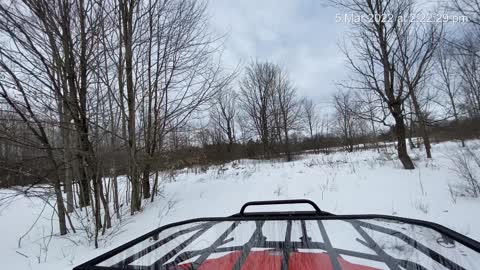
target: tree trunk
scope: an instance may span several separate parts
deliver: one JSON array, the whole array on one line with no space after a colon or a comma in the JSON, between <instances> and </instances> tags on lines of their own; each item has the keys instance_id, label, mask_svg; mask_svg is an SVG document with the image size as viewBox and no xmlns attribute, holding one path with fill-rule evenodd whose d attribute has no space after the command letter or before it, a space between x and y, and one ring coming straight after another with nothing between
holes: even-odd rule
<instances>
[{"instance_id":1,"label":"tree trunk","mask_svg":"<svg viewBox=\"0 0 480 270\"><path fill-rule=\"evenodd\" d=\"M142 182L142 186L143 198L146 199L150 198L150 183L149 179L150 173L150 164L147 164L144 169L143 172ZM149 162L151 161L146 161Z\"/></svg>"},{"instance_id":2,"label":"tree trunk","mask_svg":"<svg viewBox=\"0 0 480 270\"><path fill-rule=\"evenodd\" d=\"M261 121L262 121L261 132L261 139L263 146L264 155L268 158L270 157L269 140L269 135L267 119L266 115L266 111L264 112L262 112Z\"/></svg>"},{"instance_id":3,"label":"tree trunk","mask_svg":"<svg viewBox=\"0 0 480 270\"><path fill-rule=\"evenodd\" d=\"M90 199L89 195L90 189L90 185L88 180L83 169L80 169L79 172L80 179L79 180L79 200L78 198L79 206L82 207L89 206L90 204ZM78 157L81 161L81 156L77 154L77 159Z\"/></svg>"},{"instance_id":4,"label":"tree trunk","mask_svg":"<svg viewBox=\"0 0 480 270\"><path fill-rule=\"evenodd\" d=\"M125 49L125 67L126 81L127 103L127 107L128 113L127 117L128 141L129 165L129 175L132 186L131 207L131 214L133 214L141 209L141 187L137 167L138 166L136 156L136 111L135 92L133 78L133 23L134 1L129 1L125 0L120 2L121 19L123 30L123 45Z\"/></svg>"},{"instance_id":5,"label":"tree trunk","mask_svg":"<svg viewBox=\"0 0 480 270\"><path fill-rule=\"evenodd\" d=\"M132 216L135 212L137 212L141 210L141 186L139 181L138 180L138 176L136 180L131 180L132 185L131 192L131 212Z\"/></svg>"},{"instance_id":6,"label":"tree trunk","mask_svg":"<svg viewBox=\"0 0 480 270\"><path fill-rule=\"evenodd\" d=\"M61 190L60 179L57 179L54 184L54 188L56 197L57 211L57 215L59 219L59 225L60 235L66 235L67 233L66 219L65 208L63 201L62 191Z\"/></svg>"},{"instance_id":7,"label":"tree trunk","mask_svg":"<svg viewBox=\"0 0 480 270\"><path fill-rule=\"evenodd\" d=\"M79 142L80 154L78 155L81 163L80 168L80 199L79 197L80 207L90 205L90 184L89 184L91 180L96 181L93 177L97 174L96 164L96 160L94 155L93 150L88 137L89 132L88 127L88 122L86 112L82 112L81 118L80 125L77 129L77 134L79 138ZM93 183L93 188L95 192L95 183Z\"/></svg>"},{"instance_id":8,"label":"tree trunk","mask_svg":"<svg viewBox=\"0 0 480 270\"><path fill-rule=\"evenodd\" d=\"M422 125L422 129L423 139L424 144L427 157L428 158L432 158L431 149L431 144L430 139L426 125Z\"/></svg>"},{"instance_id":9,"label":"tree trunk","mask_svg":"<svg viewBox=\"0 0 480 270\"><path fill-rule=\"evenodd\" d=\"M379 151L380 153L380 150L378 144L377 138L377 134L375 126L375 123L373 119L374 119L372 112L370 115L370 122L372 127L373 139L373 144L375 147L378 153Z\"/></svg>"},{"instance_id":10,"label":"tree trunk","mask_svg":"<svg viewBox=\"0 0 480 270\"><path fill-rule=\"evenodd\" d=\"M449 87L448 92L448 94L451 105L453 110L455 121L455 125L459 135L461 142L462 147L465 147L465 142L462 130L460 127L460 123L456 106L453 94L451 92Z\"/></svg>"},{"instance_id":11,"label":"tree trunk","mask_svg":"<svg viewBox=\"0 0 480 270\"><path fill-rule=\"evenodd\" d=\"M231 124L230 120L227 120L227 133L228 141L227 152L231 153L232 151L234 140L234 138L232 132Z\"/></svg>"},{"instance_id":12,"label":"tree trunk","mask_svg":"<svg viewBox=\"0 0 480 270\"><path fill-rule=\"evenodd\" d=\"M121 219L119 205L118 187L117 178L116 172L115 172L113 177L112 178L113 200L113 205L115 213L118 219Z\"/></svg>"},{"instance_id":13,"label":"tree trunk","mask_svg":"<svg viewBox=\"0 0 480 270\"><path fill-rule=\"evenodd\" d=\"M71 104L69 104L70 108L69 110L73 110L72 115L75 121L74 126L76 146L78 144L80 151L77 151L74 159L76 159L74 166L79 166L73 170L78 169L79 195L79 206L82 207L90 205L89 188L89 180L87 176L85 167L86 163L84 159L85 148L83 148L88 140L88 127L85 127L85 124L88 125L87 120L82 117L86 117L86 93L81 93L81 90L77 88L76 75L74 68L73 59L71 59L71 46L68 35L63 35L62 40L64 51L64 55L67 80L69 91L69 96ZM68 34L68 27L64 25L64 31ZM84 106L82 106L82 102L84 102ZM81 133L86 132L86 135Z\"/></svg>"},{"instance_id":14,"label":"tree trunk","mask_svg":"<svg viewBox=\"0 0 480 270\"><path fill-rule=\"evenodd\" d=\"M416 147L412 139L412 132L410 127L409 132L408 140L410 148L412 151L415 147L416 149Z\"/></svg>"},{"instance_id":15,"label":"tree trunk","mask_svg":"<svg viewBox=\"0 0 480 270\"><path fill-rule=\"evenodd\" d=\"M407 124L408 126L409 124L408 133L408 140L411 151L412 150L416 147L413 141L412 136L413 138L414 127L414 123L412 115L412 113L410 113L410 118Z\"/></svg>"},{"instance_id":16,"label":"tree trunk","mask_svg":"<svg viewBox=\"0 0 480 270\"><path fill-rule=\"evenodd\" d=\"M73 177L70 163L66 163L65 176L65 181L64 181L66 197L67 201L67 213L72 213L74 209L73 201L73 197L72 186L73 185L72 181L72 177ZM68 157L70 157L72 156L68 155Z\"/></svg>"},{"instance_id":17,"label":"tree trunk","mask_svg":"<svg viewBox=\"0 0 480 270\"><path fill-rule=\"evenodd\" d=\"M66 194L67 203L66 201L67 208L66 209L67 213L72 213L74 209L73 200L73 194L72 190L73 180L73 159L72 161L74 147L72 147L72 129L70 113L69 109L67 108L68 104L60 97L58 103L61 104L59 110L60 117L62 120L61 133L63 141L64 165L64 191ZM67 88L65 86L63 91L67 92ZM67 95L67 93L64 94Z\"/></svg>"},{"instance_id":18,"label":"tree trunk","mask_svg":"<svg viewBox=\"0 0 480 270\"><path fill-rule=\"evenodd\" d=\"M104 193L103 189L103 185L101 181L100 180L98 185L99 187L99 196L101 201L103 205L104 211L104 224L102 234L104 234L106 229L111 228L111 218L110 213L109 204Z\"/></svg>"},{"instance_id":19,"label":"tree trunk","mask_svg":"<svg viewBox=\"0 0 480 270\"><path fill-rule=\"evenodd\" d=\"M425 147L427 158L432 158L431 151L431 145L427 127L426 118L423 112L422 112L416 96L415 90L411 88L411 95L412 101L415 111L416 114L419 121L419 126L422 133L423 142Z\"/></svg>"},{"instance_id":20,"label":"tree trunk","mask_svg":"<svg viewBox=\"0 0 480 270\"><path fill-rule=\"evenodd\" d=\"M154 198L156 194L157 190L159 174L157 170L155 173L154 183L152 188L151 197L151 202L154 202Z\"/></svg>"},{"instance_id":21,"label":"tree trunk","mask_svg":"<svg viewBox=\"0 0 480 270\"><path fill-rule=\"evenodd\" d=\"M392 111L392 115L395 119L394 134L397 140L397 150L398 156L402 164L405 169L413 169L415 168L413 163L407 152L406 137L406 129L402 112L399 105L394 114Z\"/></svg>"},{"instance_id":22,"label":"tree trunk","mask_svg":"<svg viewBox=\"0 0 480 270\"><path fill-rule=\"evenodd\" d=\"M100 191L100 187L101 183L97 177L93 177L93 193L94 207L95 227L97 232L99 231L102 226L101 217L101 206Z\"/></svg>"},{"instance_id":23,"label":"tree trunk","mask_svg":"<svg viewBox=\"0 0 480 270\"><path fill-rule=\"evenodd\" d=\"M288 123L284 122L284 127L285 145L285 151L287 162L288 162L292 161L292 158L290 150L289 141L289 137L288 133L287 124Z\"/></svg>"}]
</instances>

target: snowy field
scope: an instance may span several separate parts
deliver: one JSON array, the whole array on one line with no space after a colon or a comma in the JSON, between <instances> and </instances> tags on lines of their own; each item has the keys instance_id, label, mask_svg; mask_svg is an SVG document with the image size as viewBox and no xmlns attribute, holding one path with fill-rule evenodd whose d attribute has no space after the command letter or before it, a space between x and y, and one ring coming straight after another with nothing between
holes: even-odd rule
<instances>
[{"instance_id":1,"label":"snowy field","mask_svg":"<svg viewBox=\"0 0 480 270\"><path fill-rule=\"evenodd\" d=\"M144 212L132 217L128 215L128 206L123 205L124 215L121 223L117 223L100 238L100 249L94 249L92 241L88 239L86 230L63 237L57 236L57 223L52 209L39 199L19 197L0 208L0 258L3 269L70 269L79 264L162 225L180 220L208 216L227 216L238 212L244 202L256 200L307 198L314 201L322 210L337 214L386 214L428 220L441 224L480 241L480 199L463 196L456 186L461 182L453 169L451 158L458 150L458 144L453 142L433 145L433 160L426 160L422 151L417 149L411 154L418 169L411 171L402 170L393 148L350 153L340 152L332 154L307 154L293 162L245 160L237 161L221 166L213 166L206 170L197 169L185 169L163 177L162 195L154 203L144 202ZM471 141L467 144L480 155L480 141ZM10 196L13 190L1 190L0 198ZM74 224L81 224L81 217L74 218ZM307 210L304 208L287 208L293 210ZM266 210L264 207L253 210Z\"/></svg>"}]
</instances>

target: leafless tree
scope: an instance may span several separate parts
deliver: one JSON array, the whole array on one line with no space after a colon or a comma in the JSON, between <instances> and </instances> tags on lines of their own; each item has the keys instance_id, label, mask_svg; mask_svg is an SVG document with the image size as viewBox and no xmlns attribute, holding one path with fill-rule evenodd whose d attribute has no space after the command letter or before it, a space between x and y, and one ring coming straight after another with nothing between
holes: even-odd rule
<instances>
[{"instance_id":1,"label":"leafless tree","mask_svg":"<svg viewBox=\"0 0 480 270\"><path fill-rule=\"evenodd\" d=\"M460 138L463 147L465 147L465 141L462 136L459 123L460 119L460 113L458 109L458 106L460 94L460 78L459 69L456 62L454 53L454 48L446 44L442 44L437 52L436 57L436 62L435 69L438 76L438 81L437 85L442 92L446 97L451 111L447 114L453 115Z\"/></svg>"},{"instance_id":2,"label":"leafless tree","mask_svg":"<svg viewBox=\"0 0 480 270\"><path fill-rule=\"evenodd\" d=\"M261 62L255 61L246 70L246 74L241 82L239 95L240 105L245 116L244 120L249 124L251 130L255 131L263 146L263 151L265 155L269 156L274 149L274 144L281 145L288 161L292 160L290 146L290 132L299 127L297 125L300 119L300 103L296 95L296 91L287 75L280 66L269 62Z\"/></svg>"},{"instance_id":3,"label":"leafless tree","mask_svg":"<svg viewBox=\"0 0 480 270\"><path fill-rule=\"evenodd\" d=\"M460 48L459 48L455 58L460 69L461 83L460 85L463 98L462 105L464 111L471 117L476 117L480 116L480 75L479 70L480 56L477 54L480 49L477 40L475 36L466 36L462 38Z\"/></svg>"},{"instance_id":4,"label":"leafless tree","mask_svg":"<svg viewBox=\"0 0 480 270\"><path fill-rule=\"evenodd\" d=\"M218 127L227 139L228 146L227 151L230 152L232 151L232 147L236 140L235 133L235 121L237 114L236 105L237 107L237 94L231 89L227 89L219 91L213 101L214 103L211 110L210 117L214 125L214 126Z\"/></svg>"},{"instance_id":5,"label":"leafless tree","mask_svg":"<svg viewBox=\"0 0 480 270\"><path fill-rule=\"evenodd\" d=\"M274 104L278 104L278 108L277 110L280 121L279 120L280 129L282 132L281 136L283 136L284 142L284 150L286 157L287 161L291 161L292 157L290 147L290 132L297 128L300 118L300 104L298 99L296 95L296 89L295 89L285 73L278 69L277 74L275 92L273 97L278 102L271 102Z\"/></svg>"},{"instance_id":6,"label":"leafless tree","mask_svg":"<svg viewBox=\"0 0 480 270\"><path fill-rule=\"evenodd\" d=\"M355 31L351 34L352 41L351 48L343 48L355 75L354 81L357 85L353 88L373 91L389 111L387 116L394 120L393 129L396 138L398 156L405 169L414 169L414 165L408 154L406 144L406 129L403 108L404 101L409 98L410 92L403 79L398 80L397 71L401 66L399 53L401 49L397 36L397 29L404 19L411 15L413 2L408 0L333 0L333 2L347 11L355 13L359 16L375 18L371 20L363 20L354 26ZM390 125L384 121L384 124Z\"/></svg>"},{"instance_id":7,"label":"leafless tree","mask_svg":"<svg viewBox=\"0 0 480 270\"><path fill-rule=\"evenodd\" d=\"M385 121L385 117L389 114L385 112L389 109L386 109L384 104L374 92L366 90L368 91L360 91L355 94L355 98L357 101L355 105L357 117L366 121L370 124L371 135L372 139L372 143L378 148L378 134L379 129L377 126L379 122L382 123Z\"/></svg>"},{"instance_id":8,"label":"leafless tree","mask_svg":"<svg viewBox=\"0 0 480 270\"><path fill-rule=\"evenodd\" d=\"M241 89L239 98L242 109L249 118L252 129L255 129L262 143L264 154L269 155L271 150L271 137L272 135L270 129L273 118L271 110L271 104L274 100L273 98L277 84L277 77L278 69L274 64L267 62L264 63L256 61L251 64L246 70L246 74L241 82L240 90Z\"/></svg>"},{"instance_id":9,"label":"leafless tree","mask_svg":"<svg viewBox=\"0 0 480 270\"><path fill-rule=\"evenodd\" d=\"M311 100L307 98L305 98L301 100L302 115L304 120L304 125L306 126L309 133L310 138L313 138L314 134L318 129L319 121L319 117L317 109L317 105Z\"/></svg>"},{"instance_id":10,"label":"leafless tree","mask_svg":"<svg viewBox=\"0 0 480 270\"><path fill-rule=\"evenodd\" d=\"M95 201L96 225L100 228L99 209L99 197L98 183L100 178L96 163L95 152L89 137L89 118L87 102L89 79L89 62L93 57L93 49L96 39L96 27L97 15L95 11L98 6L92 5L92 9L87 12L85 6L93 3L82 1L74 2L62 1L57 5L51 2L35 1L14 1L10 3L1 3L0 8L0 17L2 21L0 30L9 40L3 44L0 52L3 68L9 75L17 90L22 93L24 104L36 104L31 109L25 121L30 117L37 119L37 127L48 118L41 115L48 111L51 123L58 123L63 132L64 143L70 143L69 138L75 141L71 145L77 145L75 152L68 148L64 152L64 162L72 162L58 164L54 167L73 168L72 173L67 172L66 177L73 177L74 172L80 186L79 202L82 207L90 204L90 181L93 181L93 188ZM3 96L9 103L12 108L18 105L6 88ZM71 210L71 193L68 197L68 209ZM55 163L56 156L52 153L48 157ZM42 141L53 146L44 135ZM66 183L70 185L73 181L69 179ZM63 202L57 207L64 208ZM19 114L24 111L14 110ZM12 84L3 86L11 88ZM70 193L72 189L65 190ZM60 232L66 233L65 229Z\"/></svg>"},{"instance_id":11,"label":"leafless tree","mask_svg":"<svg viewBox=\"0 0 480 270\"><path fill-rule=\"evenodd\" d=\"M336 112L336 125L344 141L344 144L349 152L352 152L354 148L354 138L356 137L358 128L358 120L354 101L352 92L348 91L340 91L334 95L333 100L334 105Z\"/></svg>"},{"instance_id":12,"label":"leafless tree","mask_svg":"<svg viewBox=\"0 0 480 270\"><path fill-rule=\"evenodd\" d=\"M457 175L460 180L459 182L462 189L461 192L466 192L469 196L476 197L480 196L480 177L479 173L480 167L480 156L474 151L468 147L464 147L452 153L449 157L451 159L453 166L453 170Z\"/></svg>"},{"instance_id":13,"label":"leafless tree","mask_svg":"<svg viewBox=\"0 0 480 270\"><path fill-rule=\"evenodd\" d=\"M452 0L447 2L447 4L446 8L453 11L458 12L456 13L467 17L469 22L475 25L479 26L480 24L480 1L478 0Z\"/></svg>"},{"instance_id":14,"label":"leafless tree","mask_svg":"<svg viewBox=\"0 0 480 270\"><path fill-rule=\"evenodd\" d=\"M460 86L462 95L464 100L459 104L458 109L464 110L470 117L478 117L480 114L480 97L478 71L478 60L480 56L478 44L480 37L480 4L478 0L466 1L468 0L451 0L446 6L447 10L468 18L468 23L459 39L457 34L456 37L448 41L449 45L455 48L455 58L457 61L459 67L462 80Z\"/></svg>"},{"instance_id":15,"label":"leafless tree","mask_svg":"<svg viewBox=\"0 0 480 270\"><path fill-rule=\"evenodd\" d=\"M234 76L222 74L218 54L217 40L208 29L208 19L205 2L189 0L171 0L167 1L139 0L102 1L84 0L50 2L33 0L20 1L7 1L0 4L0 34L6 39L0 44L1 102L25 127L25 138L36 147L35 155L49 171L41 179L51 184L56 194L61 233L66 234L66 221L76 205L74 190L78 191L78 205L93 215L96 245L99 231L103 232L111 226L110 203L112 196L114 211L119 219L122 205L119 201L117 176L124 167L131 183L127 187L131 214L141 210L142 197L147 198L157 189L158 177L156 173L154 187L149 187L152 161L169 147L179 147L185 138L180 131L197 111L204 111L217 90L225 87ZM61 188L62 184L67 195L64 205ZM8 137L10 144L14 143L14 137ZM171 144L168 136L171 132L173 140Z\"/></svg>"},{"instance_id":16,"label":"leafless tree","mask_svg":"<svg viewBox=\"0 0 480 270\"><path fill-rule=\"evenodd\" d=\"M46 125L38 115L35 108L31 105L31 97L29 96L27 86L23 85L20 80L4 61L0 61L0 73L2 74L2 78L0 81L0 95L17 114L27 126L29 130L34 136L34 138L45 152L46 157L50 164L50 169L54 174L51 181L47 181L53 186L55 191L60 234L63 235L67 233L66 218L66 211L61 189L61 176L58 169L60 167L59 163L60 163L55 152L55 147L47 134L47 129Z\"/></svg>"},{"instance_id":17,"label":"leafless tree","mask_svg":"<svg viewBox=\"0 0 480 270\"><path fill-rule=\"evenodd\" d=\"M404 22L395 26L396 40L398 44L398 52L400 64L396 71L399 80L404 81L404 85L408 89L414 110L417 117L422 136L427 158L431 158L431 145L429 136L427 119L425 111L421 107L420 96L422 93L421 88L431 65L433 57L442 37L443 28L441 24L431 24L427 25L410 22ZM413 5L407 8L412 9Z\"/></svg>"}]
</instances>

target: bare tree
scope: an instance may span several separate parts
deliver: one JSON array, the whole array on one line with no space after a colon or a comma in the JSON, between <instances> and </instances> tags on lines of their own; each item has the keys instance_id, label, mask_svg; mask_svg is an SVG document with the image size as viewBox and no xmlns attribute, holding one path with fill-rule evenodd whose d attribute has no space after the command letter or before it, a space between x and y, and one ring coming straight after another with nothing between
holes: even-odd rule
<instances>
[{"instance_id":1,"label":"bare tree","mask_svg":"<svg viewBox=\"0 0 480 270\"><path fill-rule=\"evenodd\" d=\"M451 159L453 166L453 170L457 175L460 180L459 183L461 183L461 192L466 192L469 196L476 197L480 196L480 177L479 173L480 165L480 156L474 151L468 147L464 147L452 153L449 157Z\"/></svg>"},{"instance_id":2,"label":"bare tree","mask_svg":"<svg viewBox=\"0 0 480 270\"><path fill-rule=\"evenodd\" d=\"M2 61L0 61L0 71L3 77L0 81L0 95L19 116L27 126L35 138L45 151L50 164L50 168L54 173L53 180L49 181L53 186L55 191L57 208L57 214L59 221L59 227L61 235L67 234L66 217L66 212L61 189L61 177L57 168L59 168L59 163L54 150L55 148L47 135L47 129L35 110L31 105L31 101L26 89L14 72ZM14 97L19 96L19 101ZM11 90L12 88L17 90L15 92Z\"/></svg>"},{"instance_id":3,"label":"bare tree","mask_svg":"<svg viewBox=\"0 0 480 270\"><path fill-rule=\"evenodd\" d=\"M235 136L235 121L237 114L236 106L237 104L237 94L231 89L227 89L219 91L213 101L215 105L213 105L210 113L210 117L214 125L220 129L227 139L228 145L227 151L231 153L233 145L236 141Z\"/></svg>"},{"instance_id":4,"label":"bare tree","mask_svg":"<svg viewBox=\"0 0 480 270\"><path fill-rule=\"evenodd\" d=\"M461 74L461 81L460 85L462 97L463 99L457 108L465 111L468 116L472 117L476 117L480 116L480 99L478 65L480 55L478 46L480 35L479 29L480 21L480 4L478 0L466 1L468 0L452 0L446 5L446 9L457 14L465 17L468 21L467 27L463 28L465 29L459 39L457 34L455 38L447 41L449 45L455 49L455 58Z\"/></svg>"},{"instance_id":5,"label":"bare tree","mask_svg":"<svg viewBox=\"0 0 480 270\"><path fill-rule=\"evenodd\" d=\"M65 222L71 212L76 213L74 191L78 191L78 205L86 208L85 215L93 214L95 245L101 228L103 233L111 226L110 209L111 194L116 215L120 219L120 206L116 176L125 168L131 184L127 186L127 196L132 214L141 210L142 197L147 198L157 189L158 173L152 190L149 181L153 162L169 145L167 135L174 132L174 147L181 145L185 137L179 132L197 111L205 111L215 92L228 84L234 76L222 75L215 40L208 28L205 2L186 0L158 1L144 0L95 1L91 0L55 1L22 0L0 3L0 34L6 39L0 45L1 101L19 122L24 123L25 136L36 148L35 155L46 165L40 179L52 185L57 198L57 210L62 234L66 233ZM66 194L66 206L63 202L62 183Z\"/></svg>"},{"instance_id":6,"label":"bare tree","mask_svg":"<svg viewBox=\"0 0 480 270\"><path fill-rule=\"evenodd\" d=\"M269 62L261 62L255 61L246 69L246 73L241 83L241 89L239 97L241 107L245 117L243 123L248 123L252 131L253 129L262 143L264 154L268 156L272 153L275 144L281 145L288 161L292 160L290 146L290 132L298 128L297 124L300 119L300 102L296 96L296 91L287 75L279 66Z\"/></svg>"},{"instance_id":7,"label":"bare tree","mask_svg":"<svg viewBox=\"0 0 480 270\"><path fill-rule=\"evenodd\" d=\"M355 104L357 116L358 118L366 120L370 124L372 141L373 145L378 148L378 132L377 123L385 121L384 117L388 114L384 111L389 110L385 108L383 101L379 100L377 95L371 91L361 91L356 94L355 97L357 101Z\"/></svg>"},{"instance_id":8,"label":"bare tree","mask_svg":"<svg viewBox=\"0 0 480 270\"><path fill-rule=\"evenodd\" d=\"M274 92L277 82L277 68L274 64L267 62L263 63L256 61L251 64L246 70L246 73L241 83L239 100L243 110L248 117L252 127L257 133L262 143L264 154L269 155L271 150L271 133L270 129L272 120L271 104L274 100L273 98Z\"/></svg>"},{"instance_id":9,"label":"bare tree","mask_svg":"<svg viewBox=\"0 0 480 270\"><path fill-rule=\"evenodd\" d=\"M453 47L443 44L437 52L436 57L436 63L435 68L438 75L438 81L437 85L446 96L448 102L451 110L450 115L453 115L462 145L462 147L465 147L465 141L461 132L459 124L460 121L459 116L459 111L457 107L458 101L460 94L460 79L458 67L457 68Z\"/></svg>"},{"instance_id":10,"label":"bare tree","mask_svg":"<svg viewBox=\"0 0 480 270\"><path fill-rule=\"evenodd\" d=\"M398 51L400 64L396 71L398 78L403 81L409 93L422 135L423 141L425 148L427 158L431 158L431 145L429 136L427 119L425 111L421 107L420 99L422 83L426 78L430 66L436 49L441 39L443 27L436 24L430 24L426 26L423 24L418 24L411 22L405 22L395 26L396 40L398 44ZM414 6L408 6L410 10Z\"/></svg>"},{"instance_id":11,"label":"bare tree","mask_svg":"<svg viewBox=\"0 0 480 270\"><path fill-rule=\"evenodd\" d=\"M463 108L470 117L476 117L480 116L480 57L478 54L479 48L477 40L474 36L465 36L461 41L461 46L456 54L456 60L460 68L461 84L461 91L463 98L462 104Z\"/></svg>"},{"instance_id":12,"label":"bare tree","mask_svg":"<svg viewBox=\"0 0 480 270\"><path fill-rule=\"evenodd\" d=\"M137 145L136 122L136 89L134 83L134 43L135 23L134 16L139 9L136 5L140 4L135 0L119 0L118 13L121 24L122 38L121 43L124 48L125 70L127 114L128 147L129 165L129 178L132 186L131 207L131 214L141 210L141 185L139 177L139 173L137 157Z\"/></svg>"},{"instance_id":13,"label":"bare tree","mask_svg":"<svg viewBox=\"0 0 480 270\"><path fill-rule=\"evenodd\" d=\"M349 152L352 152L354 148L354 140L358 127L357 125L358 123L356 116L357 115L354 101L352 92L348 91L342 91L334 95L333 100L334 105L336 112L336 117L337 127L343 138L344 144L347 148Z\"/></svg>"},{"instance_id":14,"label":"bare tree","mask_svg":"<svg viewBox=\"0 0 480 270\"><path fill-rule=\"evenodd\" d=\"M298 123L300 119L300 104L296 96L296 90L291 83L287 76L279 69L277 72L277 84L273 98L277 99L279 117L280 121L280 128L283 134L281 134L284 139L284 150L286 157L287 161L291 161L292 159L290 147L290 132L297 128Z\"/></svg>"},{"instance_id":15,"label":"bare tree","mask_svg":"<svg viewBox=\"0 0 480 270\"><path fill-rule=\"evenodd\" d=\"M447 4L446 8L453 11L457 12L467 18L469 22L475 25L480 25L480 1L478 0L452 0L447 3Z\"/></svg>"},{"instance_id":16,"label":"bare tree","mask_svg":"<svg viewBox=\"0 0 480 270\"><path fill-rule=\"evenodd\" d=\"M371 20L364 20L355 26L356 32L352 34L352 48L344 50L351 66L357 77L353 80L357 83L356 89L373 91L386 106L389 116L394 119L393 130L396 138L398 156L405 169L414 169L414 165L408 154L406 144L406 129L403 108L404 101L409 98L410 92L405 86L404 80L397 80L397 69L400 64L398 55L400 48L396 32L397 27L404 18L408 18L412 9L412 2L407 0L381 0L377 1L369 0L333 0L333 2L346 10L365 17L378 18ZM356 60L351 51L356 52ZM388 20L382 19L388 17ZM389 124L383 121L384 124Z\"/></svg>"},{"instance_id":17,"label":"bare tree","mask_svg":"<svg viewBox=\"0 0 480 270\"><path fill-rule=\"evenodd\" d=\"M82 1L74 2L62 1L57 5L53 3L41 1L15 1L11 3L1 3L0 8L0 16L2 23L0 30L8 39L0 51L4 69L15 83L15 88L22 89L23 103L35 104L29 112L30 116L25 118L33 117L37 119L37 127L46 126L42 122L49 118L51 126L58 122L60 127L64 131L63 144L76 145L75 150L68 148L63 153L65 164L53 160L57 156L53 153L48 154L52 162L56 163L55 169L62 168L66 169L73 168L72 173L67 172L65 176L73 178L75 173L80 187L80 194L79 198L80 206L90 205L90 181L93 181L94 198L98 198L99 192L97 188L100 177L96 162L95 151L89 137L89 117L87 104L88 88L90 77L88 71L96 38L97 16L95 11L98 6L92 5L90 11L86 11L85 6L93 3ZM100 228L99 207L99 200L95 199L95 217L97 228ZM3 98L12 100L9 104L13 107L17 106L16 101L11 99L10 93L5 89ZM43 143L54 146L48 137L41 135ZM68 206L71 211L72 197L68 195ZM65 181L69 187L72 179ZM22 114L23 110L15 110L18 114ZM64 208L63 202L57 207ZM48 117L45 116L45 111L49 113ZM56 100L56 104L52 104L52 100ZM74 37L79 39L74 42ZM60 231L65 234L65 229ZM66 189L70 193L70 188Z\"/></svg>"},{"instance_id":18,"label":"bare tree","mask_svg":"<svg viewBox=\"0 0 480 270\"><path fill-rule=\"evenodd\" d=\"M309 133L310 138L313 138L315 132L317 131L319 123L319 117L316 104L311 100L307 98L303 98L301 102L302 114L304 121L304 123L307 127L307 129Z\"/></svg>"}]
</instances>

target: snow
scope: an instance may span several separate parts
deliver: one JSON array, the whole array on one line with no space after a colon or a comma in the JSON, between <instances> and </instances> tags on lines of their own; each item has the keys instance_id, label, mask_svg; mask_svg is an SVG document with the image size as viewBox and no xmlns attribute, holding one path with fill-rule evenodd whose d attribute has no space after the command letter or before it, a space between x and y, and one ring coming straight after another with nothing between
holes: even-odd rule
<instances>
[{"instance_id":1,"label":"snow","mask_svg":"<svg viewBox=\"0 0 480 270\"><path fill-rule=\"evenodd\" d=\"M241 206L247 201L306 198L315 202L322 210L337 214L379 214L394 215L436 222L474 239L480 240L480 217L477 213L480 206L480 199L459 196L454 203L449 191L449 185L457 185L460 181L453 170L450 158L459 146L455 141L433 145L433 160L427 160L420 148L410 153L414 159L417 169L410 171L401 169L401 164L397 161L392 147L380 151L372 150L349 153L341 151L327 155L309 153L290 163L279 161L240 160L219 166L212 166L204 170L197 168L180 170L164 178L162 195L154 203L144 202L144 211L134 216L128 216L128 206L124 205L122 222L115 221L114 228L108 231L106 236L100 236L100 247L96 250L84 230L65 236L58 236L57 222L50 206L44 207L44 202L37 198L17 197L7 205L0 206L0 258L3 269L69 269L162 225L177 221L199 217L226 216L239 212ZM285 210L285 206L268 208L257 206L246 211ZM468 144L480 154L480 141L469 141ZM0 198L5 198L13 194L13 190L0 190ZM287 210L306 210L309 206L288 206ZM74 223L79 225L83 218L74 216ZM19 238L27 232L25 236L19 246ZM119 184L123 190L122 180Z\"/></svg>"}]
</instances>

